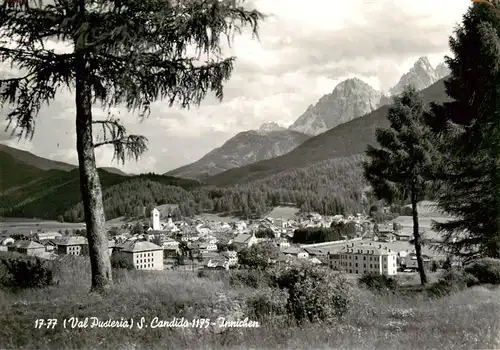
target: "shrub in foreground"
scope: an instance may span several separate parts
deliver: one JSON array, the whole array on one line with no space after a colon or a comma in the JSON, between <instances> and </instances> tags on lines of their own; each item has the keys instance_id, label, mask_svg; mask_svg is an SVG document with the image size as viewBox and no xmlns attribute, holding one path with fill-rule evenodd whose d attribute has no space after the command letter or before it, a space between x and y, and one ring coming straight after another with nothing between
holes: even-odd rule
<instances>
[{"instance_id":1,"label":"shrub in foreground","mask_svg":"<svg viewBox=\"0 0 500 350\"><path fill-rule=\"evenodd\" d=\"M112 268L119 269L123 269L132 270L133 268L127 261L126 259L121 256L116 254L112 254L110 258L110 260Z\"/></svg>"},{"instance_id":2,"label":"shrub in foreground","mask_svg":"<svg viewBox=\"0 0 500 350\"><path fill-rule=\"evenodd\" d=\"M7 269L7 276L3 283L10 287L25 288L41 288L54 284L54 274L53 267L50 262L41 259L24 256L14 256L12 257L4 258L0 259Z\"/></svg>"},{"instance_id":3,"label":"shrub in foreground","mask_svg":"<svg viewBox=\"0 0 500 350\"><path fill-rule=\"evenodd\" d=\"M488 258L483 258L473 262L465 267L465 271L473 276L477 279L480 284L500 284L500 259Z\"/></svg>"},{"instance_id":4,"label":"shrub in foreground","mask_svg":"<svg viewBox=\"0 0 500 350\"><path fill-rule=\"evenodd\" d=\"M256 319L262 322L265 322L278 316L284 316L287 312L288 291L284 290L267 287L267 288L257 290L256 292L248 297L246 301L247 314L253 319Z\"/></svg>"},{"instance_id":5,"label":"shrub in foreground","mask_svg":"<svg viewBox=\"0 0 500 350\"><path fill-rule=\"evenodd\" d=\"M331 320L344 316L352 302L352 286L347 280L344 275L333 271L327 268L315 266L310 264L298 264L300 265L290 266L277 270L274 275L274 283L281 289L286 289L288 293L287 308L288 313L299 322L304 321L312 321L310 322Z\"/></svg>"},{"instance_id":6,"label":"shrub in foreground","mask_svg":"<svg viewBox=\"0 0 500 350\"><path fill-rule=\"evenodd\" d=\"M360 277L358 281L359 285L368 289L372 291L380 292L391 291L395 291L398 287L398 282L393 278L389 277L385 275L371 274L365 274Z\"/></svg>"},{"instance_id":7,"label":"shrub in foreground","mask_svg":"<svg viewBox=\"0 0 500 350\"><path fill-rule=\"evenodd\" d=\"M445 272L438 281L432 285L428 289L428 293L432 296L440 297L448 295L452 293L457 292L472 286L478 284L478 279L471 274L461 269L452 269Z\"/></svg>"},{"instance_id":8,"label":"shrub in foreground","mask_svg":"<svg viewBox=\"0 0 500 350\"><path fill-rule=\"evenodd\" d=\"M241 269L239 270L235 270L231 272L230 279L230 285L235 286L246 286L254 288L264 287L269 285L269 275L264 271L257 269Z\"/></svg>"}]
</instances>

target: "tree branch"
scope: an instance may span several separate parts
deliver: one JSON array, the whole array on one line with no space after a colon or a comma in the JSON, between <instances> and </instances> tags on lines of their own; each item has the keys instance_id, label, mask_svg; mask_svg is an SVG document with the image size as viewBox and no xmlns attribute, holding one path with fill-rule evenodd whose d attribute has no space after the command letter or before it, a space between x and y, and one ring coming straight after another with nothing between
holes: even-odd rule
<instances>
[{"instance_id":1,"label":"tree branch","mask_svg":"<svg viewBox=\"0 0 500 350\"><path fill-rule=\"evenodd\" d=\"M123 165L126 158L137 160L148 149L147 144L148 141L146 137L139 135L126 135L126 128L120 123L118 119L111 118L108 120L101 120L93 121L92 124L101 125L104 136L104 141L98 142L94 142L94 148L108 145L112 145L114 149L113 160L121 161Z\"/></svg>"}]
</instances>

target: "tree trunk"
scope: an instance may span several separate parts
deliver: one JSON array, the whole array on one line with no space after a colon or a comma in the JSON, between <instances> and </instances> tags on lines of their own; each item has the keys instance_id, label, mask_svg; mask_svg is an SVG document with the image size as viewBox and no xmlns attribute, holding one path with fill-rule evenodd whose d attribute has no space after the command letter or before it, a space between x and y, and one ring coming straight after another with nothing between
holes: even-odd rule
<instances>
[{"instance_id":1,"label":"tree trunk","mask_svg":"<svg viewBox=\"0 0 500 350\"><path fill-rule=\"evenodd\" d=\"M86 66L85 57L80 52L76 59L76 122L77 148L79 164L80 178L80 186L83 202L91 266L92 274L92 282L91 291L102 293L109 289L112 281L111 265L108 250L108 242L106 230L101 186L95 160L92 131L91 90L86 78Z\"/></svg>"},{"instance_id":2,"label":"tree trunk","mask_svg":"<svg viewBox=\"0 0 500 350\"><path fill-rule=\"evenodd\" d=\"M424 285L427 283L427 278L424 267L422 254L421 239L419 228L418 216L417 205L418 201L417 201L414 188L412 188L411 195L412 212L413 224L413 229L414 243L417 261L419 274L420 274L421 284Z\"/></svg>"}]
</instances>

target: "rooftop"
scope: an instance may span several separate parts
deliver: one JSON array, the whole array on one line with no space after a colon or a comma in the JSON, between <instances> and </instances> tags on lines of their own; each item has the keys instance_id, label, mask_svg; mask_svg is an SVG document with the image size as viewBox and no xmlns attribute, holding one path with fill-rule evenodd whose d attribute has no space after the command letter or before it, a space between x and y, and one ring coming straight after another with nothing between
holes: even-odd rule
<instances>
[{"instance_id":1,"label":"rooftop","mask_svg":"<svg viewBox=\"0 0 500 350\"><path fill-rule=\"evenodd\" d=\"M163 248L155 244L148 241L128 241L121 245L121 251L126 252L139 252L152 251L163 250Z\"/></svg>"}]
</instances>

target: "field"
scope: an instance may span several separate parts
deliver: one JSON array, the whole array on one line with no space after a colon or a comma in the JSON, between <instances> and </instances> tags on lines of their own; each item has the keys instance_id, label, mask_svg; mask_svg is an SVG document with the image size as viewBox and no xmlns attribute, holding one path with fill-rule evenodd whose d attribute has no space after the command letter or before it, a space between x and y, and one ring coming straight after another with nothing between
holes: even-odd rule
<instances>
[{"instance_id":1,"label":"field","mask_svg":"<svg viewBox=\"0 0 500 350\"><path fill-rule=\"evenodd\" d=\"M2 217L0 220L0 232L7 230L10 234L15 233L19 233L26 234L32 231L34 232L38 230L49 231L56 231L70 229L68 230L79 229L85 229L85 223L61 223L56 221L42 220L33 219L17 218L6 218Z\"/></svg>"},{"instance_id":2,"label":"field","mask_svg":"<svg viewBox=\"0 0 500 350\"><path fill-rule=\"evenodd\" d=\"M378 295L362 290L354 294L355 302L343 319L326 324L320 322L296 324L281 318L261 320L259 328L147 328L139 329L135 326L143 316L148 325L154 317L169 321L178 316L191 320L197 317L215 320L222 316L229 319L249 317L246 301L249 296L264 292L247 286L232 286L224 275L199 278L196 273L175 271L156 272L120 271L115 273L115 284L109 296L89 295L90 275L88 261L80 259L67 259L58 272L59 285L43 289L13 292L0 288L0 348L56 349L311 349L499 349L498 339L500 304L500 290L483 287L475 287L444 298L432 299L425 296ZM71 318L98 317L101 321L126 319L135 321L133 328L64 328L62 320ZM44 326L40 330L34 327L36 319L58 319L54 328Z\"/></svg>"},{"instance_id":3,"label":"field","mask_svg":"<svg viewBox=\"0 0 500 350\"><path fill-rule=\"evenodd\" d=\"M213 221L224 222L228 223L236 221L241 221L238 218L230 216L219 216L218 214L208 213L203 213L195 216L195 219L199 219L205 221Z\"/></svg>"},{"instance_id":4,"label":"field","mask_svg":"<svg viewBox=\"0 0 500 350\"><path fill-rule=\"evenodd\" d=\"M279 219L279 218L287 220L292 219L294 218L295 214L299 212L299 209L295 207L281 206L277 206L279 207L274 207L273 210L266 216L275 219Z\"/></svg>"}]
</instances>

